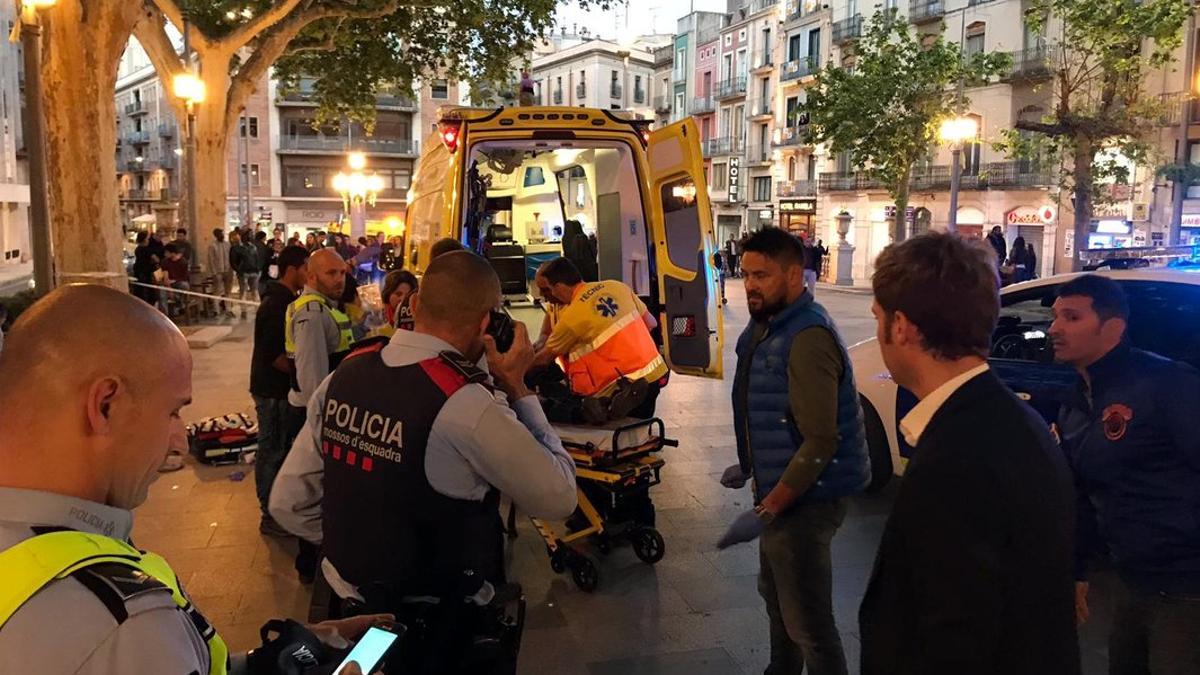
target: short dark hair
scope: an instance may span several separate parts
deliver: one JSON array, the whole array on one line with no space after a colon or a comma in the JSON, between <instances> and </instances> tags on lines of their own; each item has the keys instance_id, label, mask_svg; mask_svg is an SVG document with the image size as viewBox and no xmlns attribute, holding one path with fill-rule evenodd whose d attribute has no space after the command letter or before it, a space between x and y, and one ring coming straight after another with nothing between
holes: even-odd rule
<instances>
[{"instance_id":1,"label":"short dark hair","mask_svg":"<svg viewBox=\"0 0 1200 675\"><path fill-rule=\"evenodd\" d=\"M1113 318L1128 319L1129 313L1129 307L1127 297L1118 283L1109 278L1095 274L1086 274L1077 277L1064 284L1058 291L1058 297L1087 297L1091 299L1093 308L1102 322Z\"/></svg>"},{"instance_id":2,"label":"short dark hair","mask_svg":"<svg viewBox=\"0 0 1200 675\"><path fill-rule=\"evenodd\" d=\"M538 271L551 285L562 284L569 286L575 286L583 282L582 277L578 268L572 261L565 257L557 257L542 264Z\"/></svg>"},{"instance_id":3,"label":"short dark hair","mask_svg":"<svg viewBox=\"0 0 1200 675\"><path fill-rule=\"evenodd\" d=\"M136 235L136 243L140 244L144 243L148 240L149 234L145 231L139 231Z\"/></svg>"},{"instance_id":4,"label":"short dark hair","mask_svg":"<svg viewBox=\"0 0 1200 675\"><path fill-rule=\"evenodd\" d=\"M168 242L164 247L164 251L167 253L181 253L179 246L173 242Z\"/></svg>"},{"instance_id":5,"label":"short dark hair","mask_svg":"<svg viewBox=\"0 0 1200 675\"><path fill-rule=\"evenodd\" d=\"M457 239L446 237L436 241L431 245L430 254L431 260L436 258L446 253L455 251L464 250L463 246Z\"/></svg>"},{"instance_id":6,"label":"short dark hair","mask_svg":"<svg viewBox=\"0 0 1200 675\"><path fill-rule=\"evenodd\" d=\"M219 233L224 234L224 229L222 228L214 228L213 231L213 235L215 236Z\"/></svg>"},{"instance_id":7,"label":"short dark hair","mask_svg":"<svg viewBox=\"0 0 1200 675\"><path fill-rule=\"evenodd\" d=\"M282 278L287 269L291 267L299 268L305 264L309 256L308 250L302 246L292 245L283 248L278 254L277 259L278 277Z\"/></svg>"},{"instance_id":8,"label":"short dark hair","mask_svg":"<svg viewBox=\"0 0 1200 675\"><path fill-rule=\"evenodd\" d=\"M969 356L987 357L990 352L992 335L999 315L999 287L994 250L982 241L965 239L956 234L932 232L886 247L876 260L872 284L876 301L887 314L902 312L921 332L924 348L937 359L953 360Z\"/></svg>"},{"instance_id":9,"label":"short dark hair","mask_svg":"<svg viewBox=\"0 0 1200 675\"><path fill-rule=\"evenodd\" d=\"M785 268L795 265L803 265L805 260L804 246L797 237L779 228L773 227L765 227L747 236L742 244L742 254L753 252L761 254L773 260Z\"/></svg>"},{"instance_id":10,"label":"short dark hair","mask_svg":"<svg viewBox=\"0 0 1200 675\"><path fill-rule=\"evenodd\" d=\"M187 230L186 228L180 227L181 228L177 228L176 233L177 235L181 234L186 235L188 231Z\"/></svg>"},{"instance_id":11,"label":"short dark hair","mask_svg":"<svg viewBox=\"0 0 1200 675\"><path fill-rule=\"evenodd\" d=\"M264 231L259 231L255 233L254 237L256 241L266 241L268 234Z\"/></svg>"},{"instance_id":12,"label":"short dark hair","mask_svg":"<svg viewBox=\"0 0 1200 675\"><path fill-rule=\"evenodd\" d=\"M389 296L396 292L401 285L407 283L413 291L419 290L418 280L414 274L407 270L393 270L385 276L381 297L386 304Z\"/></svg>"}]
</instances>

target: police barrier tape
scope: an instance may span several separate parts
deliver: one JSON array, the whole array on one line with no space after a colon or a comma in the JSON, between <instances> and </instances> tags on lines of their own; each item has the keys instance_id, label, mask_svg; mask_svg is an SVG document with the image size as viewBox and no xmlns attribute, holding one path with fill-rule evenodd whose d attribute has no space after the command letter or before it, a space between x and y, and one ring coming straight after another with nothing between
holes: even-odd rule
<instances>
[{"instance_id":1,"label":"police barrier tape","mask_svg":"<svg viewBox=\"0 0 1200 675\"><path fill-rule=\"evenodd\" d=\"M229 296L222 296L211 294L201 293L189 290L178 289L173 287L155 284L150 284L136 281L130 277L129 285L153 289L160 292L171 293L209 299L209 300L242 305L257 308L260 302L255 301L243 300Z\"/></svg>"}]
</instances>

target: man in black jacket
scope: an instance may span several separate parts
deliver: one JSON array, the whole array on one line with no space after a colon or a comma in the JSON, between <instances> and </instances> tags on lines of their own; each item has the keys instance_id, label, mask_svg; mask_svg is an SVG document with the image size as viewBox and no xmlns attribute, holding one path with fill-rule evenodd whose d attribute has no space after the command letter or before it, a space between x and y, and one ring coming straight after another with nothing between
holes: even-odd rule
<instances>
[{"instance_id":1,"label":"man in black jacket","mask_svg":"<svg viewBox=\"0 0 1200 675\"><path fill-rule=\"evenodd\" d=\"M266 534L286 536L287 532L278 526L270 516L268 509L271 485L295 437L287 431L300 425L289 420L292 409L288 402L291 367L285 349L285 313L306 283L305 268L309 253L301 246L290 246L281 251L277 259L278 279L269 281L256 315L253 352L251 361L250 390L255 403L259 427L255 474L256 491L262 511L260 531Z\"/></svg>"},{"instance_id":2,"label":"man in black jacket","mask_svg":"<svg viewBox=\"0 0 1200 675\"><path fill-rule=\"evenodd\" d=\"M1130 307L1122 290L1114 280L1098 275L1082 275L1063 285L1053 306L1054 320L1049 331L1057 360L1073 365L1081 375L1078 395L1061 408L1059 424L1063 447L1074 472L1079 493L1076 603L1079 622L1088 620L1088 563L1107 552L1115 566L1113 623L1109 640L1109 671L1111 675L1200 675L1200 439L1193 420L1200 407L1200 374L1191 366L1131 347L1124 339Z\"/></svg>"},{"instance_id":3,"label":"man in black jacket","mask_svg":"<svg viewBox=\"0 0 1200 675\"><path fill-rule=\"evenodd\" d=\"M900 430L915 449L884 532L871 579L860 610L863 675L1078 675L1080 668L1073 603L1074 494L1070 472L1045 423L990 373L986 359L999 309L997 274L990 249L949 234L933 233L888 247L877 259L873 280L879 347L895 383L914 392L920 403L900 422Z\"/></svg>"}]
</instances>

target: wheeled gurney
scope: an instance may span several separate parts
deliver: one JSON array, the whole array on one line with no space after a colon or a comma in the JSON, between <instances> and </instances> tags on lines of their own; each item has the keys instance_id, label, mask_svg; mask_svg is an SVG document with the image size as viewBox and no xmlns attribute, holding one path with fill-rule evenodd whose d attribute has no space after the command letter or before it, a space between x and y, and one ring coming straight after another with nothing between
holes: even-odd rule
<instances>
[{"instance_id":1,"label":"wheeled gurney","mask_svg":"<svg viewBox=\"0 0 1200 675\"><path fill-rule=\"evenodd\" d=\"M578 509L566 522L566 533L560 536L548 523L532 517L532 523L545 541L552 568L557 574L569 570L577 587L588 592L594 591L599 581L599 568L595 559L577 548L578 542L589 540L600 553L607 554L615 542L628 541L639 559L649 564L657 563L665 554L665 541L655 527L654 508L647 491L661 482L661 470L666 461L654 454L667 446L677 447L678 441L666 438L664 422L656 417L643 420L626 419L601 426L554 425L564 445L576 463Z\"/></svg>"}]
</instances>

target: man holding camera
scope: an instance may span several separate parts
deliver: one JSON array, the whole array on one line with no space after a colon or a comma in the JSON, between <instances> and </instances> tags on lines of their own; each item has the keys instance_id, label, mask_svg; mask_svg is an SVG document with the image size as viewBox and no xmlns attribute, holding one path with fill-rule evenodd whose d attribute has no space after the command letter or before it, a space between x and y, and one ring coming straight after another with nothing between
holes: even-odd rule
<instances>
[{"instance_id":1,"label":"man holding camera","mask_svg":"<svg viewBox=\"0 0 1200 675\"><path fill-rule=\"evenodd\" d=\"M550 519L565 519L576 507L574 464L523 380L534 354L525 327L516 323L511 347L501 353L492 332L493 310L500 302L500 282L487 261L471 252L448 253L431 262L413 299L414 331L398 331L386 345L378 344L354 352L318 388L309 402L307 422L277 477L270 499L270 512L283 527L309 541L323 543L322 571L339 599L372 607L406 596L449 597L468 571L497 587L504 582L499 494L506 494L528 515Z\"/></svg>"}]
</instances>

